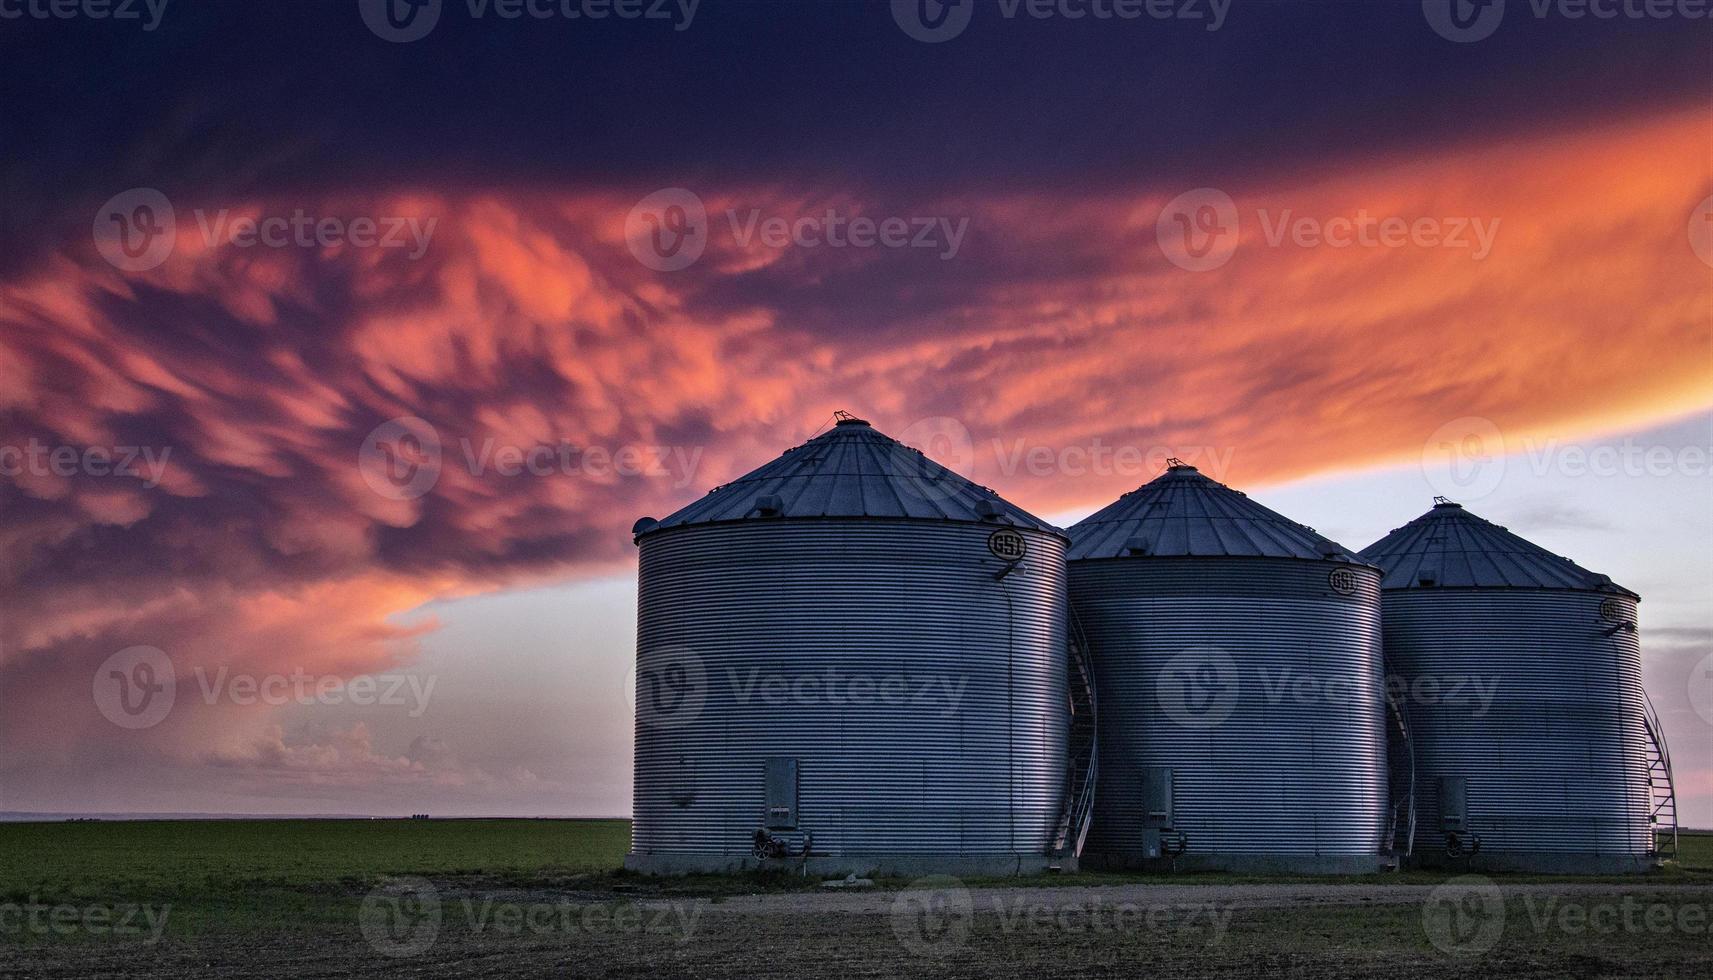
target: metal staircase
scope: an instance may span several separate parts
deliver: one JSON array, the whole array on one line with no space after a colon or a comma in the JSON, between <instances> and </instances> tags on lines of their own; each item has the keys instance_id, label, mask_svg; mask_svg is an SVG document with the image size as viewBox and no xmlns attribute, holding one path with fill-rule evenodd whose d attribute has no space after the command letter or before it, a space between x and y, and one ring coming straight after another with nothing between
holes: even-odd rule
<instances>
[{"instance_id":1,"label":"metal staircase","mask_svg":"<svg viewBox=\"0 0 1713 980\"><path fill-rule=\"evenodd\" d=\"M1678 821L1671 761L1662 725L1653 705L1643 692L1645 730L1647 735L1646 770L1649 792L1651 843L1651 856L1660 861L1672 860L1678 855Z\"/></svg>"},{"instance_id":2,"label":"metal staircase","mask_svg":"<svg viewBox=\"0 0 1713 980\"><path fill-rule=\"evenodd\" d=\"M1095 681L1089 647L1073 610L1069 615L1068 646L1068 684L1070 715L1070 726L1067 750L1068 759L1064 801L1053 844L1051 869L1061 871L1067 858L1080 858L1092 816L1098 768L1098 740Z\"/></svg>"},{"instance_id":3,"label":"metal staircase","mask_svg":"<svg viewBox=\"0 0 1713 980\"><path fill-rule=\"evenodd\" d=\"M1390 775L1389 797L1391 817L1385 829L1382 852L1401 859L1412 854L1416 819L1415 764L1408 705L1388 688L1386 694L1388 771Z\"/></svg>"}]
</instances>

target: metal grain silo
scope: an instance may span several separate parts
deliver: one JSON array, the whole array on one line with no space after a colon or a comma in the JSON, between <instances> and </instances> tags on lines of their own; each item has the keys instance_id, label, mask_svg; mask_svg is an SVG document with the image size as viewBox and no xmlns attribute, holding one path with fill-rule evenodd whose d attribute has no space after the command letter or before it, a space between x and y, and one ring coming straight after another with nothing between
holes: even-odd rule
<instances>
[{"instance_id":1,"label":"metal grain silo","mask_svg":"<svg viewBox=\"0 0 1713 980\"><path fill-rule=\"evenodd\" d=\"M1063 532L851 417L659 522L644 518L634 530L640 551L632 868L654 873L730 869L778 861L815 870L1004 873L1047 867L1065 793L1068 710Z\"/></svg>"},{"instance_id":2,"label":"metal grain silo","mask_svg":"<svg viewBox=\"0 0 1713 980\"><path fill-rule=\"evenodd\" d=\"M1163 475L1070 528L1069 575L1072 622L1089 646L1098 690L1100 767L1085 862L1104 865L1330 872L1376 871L1394 832L1387 776L1387 719L1380 642L1379 574L1331 541L1174 460Z\"/></svg>"},{"instance_id":3,"label":"metal grain silo","mask_svg":"<svg viewBox=\"0 0 1713 980\"><path fill-rule=\"evenodd\" d=\"M1440 497L1430 511L1365 549L1360 555L1383 569L1384 643L1395 685L1406 695L1414 734L1419 814L1416 858L1427 863L1458 862L1489 868L1546 871L1601 871L1645 868L1654 852L1653 818L1662 816L1662 830L1676 831L1668 761L1642 687L1635 594Z\"/></svg>"}]
</instances>

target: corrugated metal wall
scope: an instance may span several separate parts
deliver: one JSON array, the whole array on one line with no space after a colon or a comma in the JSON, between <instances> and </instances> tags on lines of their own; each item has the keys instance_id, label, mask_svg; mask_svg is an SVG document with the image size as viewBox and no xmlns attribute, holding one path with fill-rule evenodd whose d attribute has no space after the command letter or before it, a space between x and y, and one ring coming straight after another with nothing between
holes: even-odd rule
<instances>
[{"instance_id":1,"label":"corrugated metal wall","mask_svg":"<svg viewBox=\"0 0 1713 980\"><path fill-rule=\"evenodd\" d=\"M813 834L816 854L1041 854L1048 847L1062 803L1067 731L1064 541L1056 535L1020 528L1029 546L1023 567L1000 582L993 576L1003 565L986 547L993 524L855 518L851 519L748 521L658 531L641 537L633 851L746 855L763 815L766 759L799 759L799 827ZM878 704L852 704L871 685Z\"/></svg>"},{"instance_id":2,"label":"corrugated metal wall","mask_svg":"<svg viewBox=\"0 0 1713 980\"><path fill-rule=\"evenodd\" d=\"M1175 558L1129 557L1070 562L1071 601L1094 654L1099 695L1101 768L1088 851L1130 855L1142 851L1143 768L1173 769L1175 827L1189 839L1188 855L1361 856L1378 854L1387 807L1386 743L1378 575L1371 569L1346 563L1263 558ZM1209 674L1208 712L1189 711L1189 726L1166 709L1181 687L1161 698L1162 675L1206 666L1223 655L1232 675Z\"/></svg>"},{"instance_id":3,"label":"corrugated metal wall","mask_svg":"<svg viewBox=\"0 0 1713 980\"><path fill-rule=\"evenodd\" d=\"M1636 633L1613 627L1623 620L1636 622L1636 603L1629 595L1563 590L1411 588L1384 594L1385 645L1390 669L1421 691L1440 691L1435 704L1419 693L1409 699L1418 779L1418 851L1444 846L1440 830L1439 777L1466 776L1471 829L1481 838L1483 852L1546 852L1627 856L1646 855L1650 842L1645 727L1639 643ZM1477 681L1494 691L1488 707L1470 688ZM1462 699L1445 694L1454 684L1463 687Z\"/></svg>"}]
</instances>

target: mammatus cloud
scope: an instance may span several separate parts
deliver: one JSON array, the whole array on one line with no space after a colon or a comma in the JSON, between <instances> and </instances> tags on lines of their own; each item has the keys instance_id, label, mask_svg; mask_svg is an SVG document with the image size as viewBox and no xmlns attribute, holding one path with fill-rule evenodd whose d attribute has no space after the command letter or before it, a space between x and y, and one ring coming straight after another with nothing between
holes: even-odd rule
<instances>
[{"instance_id":1,"label":"mammatus cloud","mask_svg":"<svg viewBox=\"0 0 1713 980\"><path fill-rule=\"evenodd\" d=\"M433 599L624 566L634 517L664 514L809 435L834 407L856 410L897 435L924 419L949 417L971 435L960 468L1039 513L1100 501L1147 479L1145 470L1073 472L1066 448L1129 447L1148 461L1203 450L1237 484L1419 456L1425 438L1449 418L1483 416L1511 436L1636 424L1710 403L1713 285L1684 235L1689 214L1713 189L1703 116L1676 116L1330 171L1315 182L1220 187L1237 210L1231 259L1202 273L1175 265L1157 232L1161 209L1189 186L889 200L846 190L747 185L693 188L710 221L706 253L680 272L647 269L627 246L625 216L652 187L399 194L358 189L304 200L179 201L173 253L154 269L122 273L80 241L0 289L0 422L6 446L69 447L74 464L19 462L0 483L5 621L0 626L0 743L13 785L35 785L47 766L79 771L141 760L195 767L248 788L264 777L331 788L371 778L533 786L541 775L460 764L460 731L432 732L415 746L376 748L366 728L307 734L280 729L276 711L187 698L165 723L140 733L113 728L89 701L90 677L113 651L143 643L167 652L184 687L200 669L355 677L410 663L420 631L393 618ZM411 219L435 231L423 252L341 243L271 247L209 240L200 218L225 209L224 221L292 214ZM968 221L958 250L769 243L740 233L753 212L794 222L823 216ZM440 448L434 479L405 493L378 492L359 455L379 425L420 418ZM1340 245L1342 229L1385 219L1437 222L1434 241ZM120 475L89 463L89 450L149 449L160 466Z\"/></svg>"}]
</instances>

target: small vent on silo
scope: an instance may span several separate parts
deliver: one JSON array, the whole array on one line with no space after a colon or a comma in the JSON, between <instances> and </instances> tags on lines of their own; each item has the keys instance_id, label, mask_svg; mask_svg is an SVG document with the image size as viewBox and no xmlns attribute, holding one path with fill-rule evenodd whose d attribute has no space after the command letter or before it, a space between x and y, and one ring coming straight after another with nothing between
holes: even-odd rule
<instances>
[{"instance_id":1,"label":"small vent on silo","mask_svg":"<svg viewBox=\"0 0 1713 980\"><path fill-rule=\"evenodd\" d=\"M976 504L976 512L982 521L997 521L1004 513L1004 508L999 502L993 499L983 499Z\"/></svg>"},{"instance_id":2,"label":"small vent on silo","mask_svg":"<svg viewBox=\"0 0 1713 980\"><path fill-rule=\"evenodd\" d=\"M633 538L641 535L657 527L659 523L655 518L645 516L638 519L633 525L632 530Z\"/></svg>"},{"instance_id":3,"label":"small vent on silo","mask_svg":"<svg viewBox=\"0 0 1713 980\"><path fill-rule=\"evenodd\" d=\"M767 494L756 497L754 510L759 516L768 517L779 516L783 510L783 501L779 495Z\"/></svg>"},{"instance_id":4,"label":"small vent on silo","mask_svg":"<svg viewBox=\"0 0 1713 980\"><path fill-rule=\"evenodd\" d=\"M1141 556L1149 554L1149 542L1145 537L1138 535L1130 537L1126 542L1125 547L1127 554L1135 556Z\"/></svg>"},{"instance_id":5,"label":"small vent on silo","mask_svg":"<svg viewBox=\"0 0 1713 980\"><path fill-rule=\"evenodd\" d=\"M1439 580L1439 574L1436 568L1424 568L1417 571L1417 584L1422 587L1433 587L1437 585Z\"/></svg>"}]
</instances>

